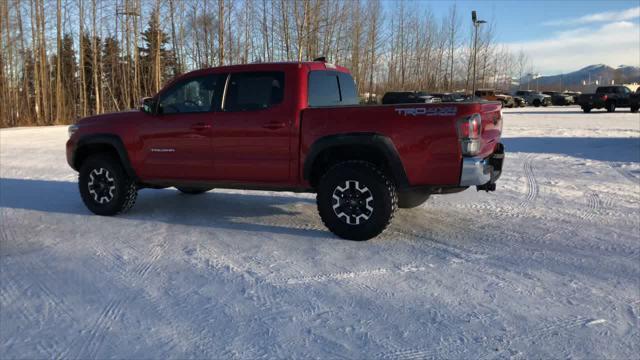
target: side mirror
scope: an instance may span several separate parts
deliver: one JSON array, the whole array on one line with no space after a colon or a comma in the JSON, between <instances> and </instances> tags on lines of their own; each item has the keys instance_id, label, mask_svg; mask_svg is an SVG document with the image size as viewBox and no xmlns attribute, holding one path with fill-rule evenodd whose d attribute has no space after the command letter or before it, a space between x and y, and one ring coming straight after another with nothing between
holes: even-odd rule
<instances>
[{"instance_id":1,"label":"side mirror","mask_svg":"<svg viewBox=\"0 0 640 360\"><path fill-rule=\"evenodd\" d=\"M146 113L150 114L154 114L155 112L155 101L150 97L146 97L141 100L141 106L140 110Z\"/></svg>"}]
</instances>

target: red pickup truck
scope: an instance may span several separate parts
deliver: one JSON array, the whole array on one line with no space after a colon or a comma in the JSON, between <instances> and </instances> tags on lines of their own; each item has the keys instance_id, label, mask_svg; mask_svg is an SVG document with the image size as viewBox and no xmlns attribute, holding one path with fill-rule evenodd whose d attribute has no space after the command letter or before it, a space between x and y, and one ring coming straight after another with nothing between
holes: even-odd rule
<instances>
[{"instance_id":1,"label":"red pickup truck","mask_svg":"<svg viewBox=\"0 0 640 360\"><path fill-rule=\"evenodd\" d=\"M67 162L79 173L79 189L83 202L93 212L100 215L111 215L127 211L135 203L138 189L175 187L183 193L194 194L205 192L215 187L289 191L317 193L317 205L321 219L330 230L342 238L364 240L377 236L388 226L397 207L408 208L420 205L432 194L455 193L474 185L480 190L493 191L502 169L504 149L500 142L502 119L500 103L482 102L359 106L355 84L347 69L320 61L307 62L236 65L193 71L177 78L152 98L145 99L140 110L87 117L69 127L70 138L66 145Z\"/></svg>"}]
</instances>

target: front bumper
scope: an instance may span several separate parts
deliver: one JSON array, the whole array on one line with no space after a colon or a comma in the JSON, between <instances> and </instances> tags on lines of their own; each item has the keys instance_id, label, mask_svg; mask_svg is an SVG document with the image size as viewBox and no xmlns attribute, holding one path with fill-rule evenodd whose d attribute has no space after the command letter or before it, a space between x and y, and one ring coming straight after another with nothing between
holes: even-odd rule
<instances>
[{"instance_id":1,"label":"front bumper","mask_svg":"<svg viewBox=\"0 0 640 360\"><path fill-rule=\"evenodd\" d=\"M462 169L460 182L460 186L478 186L484 189L492 187L486 185L493 185L497 181L501 174L504 160L504 147L502 144L498 144L494 153L486 158L473 157L469 158L463 158L462 165Z\"/></svg>"}]
</instances>

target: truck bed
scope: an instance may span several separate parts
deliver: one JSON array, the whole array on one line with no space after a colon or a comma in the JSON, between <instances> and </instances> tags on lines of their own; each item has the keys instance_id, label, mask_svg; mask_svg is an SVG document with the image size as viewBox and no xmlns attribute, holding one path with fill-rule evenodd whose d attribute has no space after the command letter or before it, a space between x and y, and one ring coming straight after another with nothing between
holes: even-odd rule
<instances>
[{"instance_id":1,"label":"truck bed","mask_svg":"<svg viewBox=\"0 0 640 360\"><path fill-rule=\"evenodd\" d=\"M322 137L334 134L366 133L377 134L390 138L394 144L401 144L397 148L410 184L433 185L450 185L459 183L462 157L457 131L458 120L479 112L482 118L482 146L478 157L486 157L492 153L499 142L502 127L501 106L500 102L472 102L468 103L410 104L352 106L308 108L302 111L301 130L300 159L305 159L312 144Z\"/></svg>"}]
</instances>

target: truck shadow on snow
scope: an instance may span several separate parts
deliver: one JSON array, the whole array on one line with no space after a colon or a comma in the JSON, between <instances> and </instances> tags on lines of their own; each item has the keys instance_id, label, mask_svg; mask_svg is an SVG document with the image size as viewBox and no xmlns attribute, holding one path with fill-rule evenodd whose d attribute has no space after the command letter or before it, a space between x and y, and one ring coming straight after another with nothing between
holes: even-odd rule
<instances>
[{"instance_id":1,"label":"truck shadow on snow","mask_svg":"<svg viewBox=\"0 0 640 360\"><path fill-rule=\"evenodd\" d=\"M585 137L513 137L513 138L502 138L507 153L512 152L539 153L564 155L591 160L611 162L640 162L640 140L637 138L607 138Z\"/></svg>"},{"instance_id":2,"label":"truck shadow on snow","mask_svg":"<svg viewBox=\"0 0 640 360\"><path fill-rule=\"evenodd\" d=\"M126 220L158 221L170 224L209 227L232 230L321 237L334 237L327 231L316 229L312 225L308 228L295 228L284 225L270 224L268 217L278 217L278 222L283 222L283 218L304 215L294 209L294 205L313 206L315 211L315 202L311 199L280 194L273 196L254 194L242 194L211 192L198 195L184 195L173 189L156 190L144 189L139 192L137 203L128 213L115 218ZM83 204L79 194L77 184L73 182L44 180L0 178L0 207L42 211L47 212L100 217L91 213ZM268 218L256 221L246 220L242 223L237 219L258 218Z\"/></svg>"}]
</instances>

